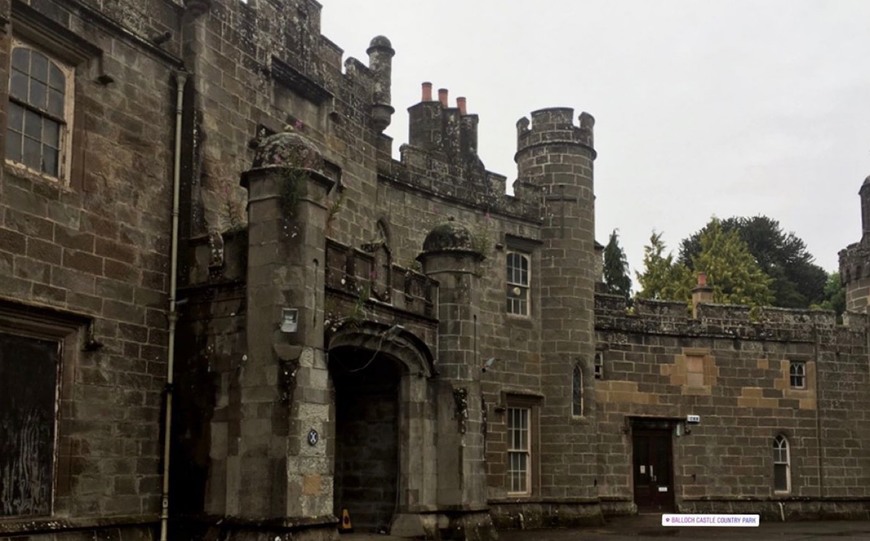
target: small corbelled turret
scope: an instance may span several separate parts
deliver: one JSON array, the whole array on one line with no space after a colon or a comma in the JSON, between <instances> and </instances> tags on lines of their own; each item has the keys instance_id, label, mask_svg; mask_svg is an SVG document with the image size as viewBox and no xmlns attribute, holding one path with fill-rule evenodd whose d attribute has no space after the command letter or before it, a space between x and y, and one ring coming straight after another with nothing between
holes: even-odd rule
<instances>
[{"instance_id":1,"label":"small corbelled turret","mask_svg":"<svg viewBox=\"0 0 870 541\"><path fill-rule=\"evenodd\" d=\"M391 104L391 82L392 60L395 52L389 39L383 36L377 36L371 40L367 53L369 57L369 67L373 75L374 82L372 112L372 116L375 129L380 133L390 125L392 115L395 111Z\"/></svg>"}]
</instances>

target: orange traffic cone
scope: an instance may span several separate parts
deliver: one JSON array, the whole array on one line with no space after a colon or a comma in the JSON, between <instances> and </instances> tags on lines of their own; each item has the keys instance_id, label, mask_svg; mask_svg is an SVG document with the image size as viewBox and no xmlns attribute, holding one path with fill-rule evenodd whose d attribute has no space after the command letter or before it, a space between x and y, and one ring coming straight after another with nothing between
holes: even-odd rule
<instances>
[{"instance_id":1,"label":"orange traffic cone","mask_svg":"<svg viewBox=\"0 0 870 541\"><path fill-rule=\"evenodd\" d=\"M353 531L352 523L351 521L350 514L347 508L343 508L341 514L341 518L340 523L338 529L340 533L349 533Z\"/></svg>"}]
</instances>

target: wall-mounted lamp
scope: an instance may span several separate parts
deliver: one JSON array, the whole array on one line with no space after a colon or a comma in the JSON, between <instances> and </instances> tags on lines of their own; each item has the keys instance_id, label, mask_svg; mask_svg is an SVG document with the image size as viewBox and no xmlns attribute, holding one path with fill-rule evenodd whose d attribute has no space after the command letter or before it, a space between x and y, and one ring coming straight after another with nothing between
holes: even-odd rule
<instances>
[{"instance_id":1,"label":"wall-mounted lamp","mask_svg":"<svg viewBox=\"0 0 870 541\"><path fill-rule=\"evenodd\" d=\"M281 324L280 328L283 333L295 333L298 329L298 309L292 308L283 308L282 313Z\"/></svg>"},{"instance_id":2,"label":"wall-mounted lamp","mask_svg":"<svg viewBox=\"0 0 870 541\"><path fill-rule=\"evenodd\" d=\"M481 368L482 373L487 371L487 369L491 368L497 359L494 357L489 357L483 364Z\"/></svg>"},{"instance_id":3,"label":"wall-mounted lamp","mask_svg":"<svg viewBox=\"0 0 870 541\"><path fill-rule=\"evenodd\" d=\"M382 338L384 339L391 340L397 337L399 333L403 331L404 329L403 325L399 324L394 324L382 333Z\"/></svg>"}]
</instances>

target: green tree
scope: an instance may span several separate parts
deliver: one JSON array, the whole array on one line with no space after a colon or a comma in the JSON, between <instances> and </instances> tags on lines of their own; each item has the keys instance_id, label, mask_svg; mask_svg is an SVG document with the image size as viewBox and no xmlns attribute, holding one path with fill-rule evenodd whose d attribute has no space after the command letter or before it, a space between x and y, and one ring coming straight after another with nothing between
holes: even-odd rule
<instances>
[{"instance_id":1,"label":"green tree","mask_svg":"<svg viewBox=\"0 0 870 541\"><path fill-rule=\"evenodd\" d=\"M828 275L824 290L824 300L815 307L835 311L838 317L844 313L846 306L845 292L838 272L833 272Z\"/></svg>"},{"instance_id":2,"label":"green tree","mask_svg":"<svg viewBox=\"0 0 870 541\"><path fill-rule=\"evenodd\" d=\"M649 245L644 247L644 272L637 275L641 290L637 297L642 298L691 302L691 291L696 282L695 275L699 272L705 272L713 292L714 302L726 304L746 304L755 306L769 304L773 297L769 287L771 280L761 269L736 231L726 231L718 220L714 219L698 236L699 252L691 259L691 266L674 259L673 254L664 255L666 249L660 233L653 233Z\"/></svg>"},{"instance_id":3,"label":"green tree","mask_svg":"<svg viewBox=\"0 0 870 541\"><path fill-rule=\"evenodd\" d=\"M636 274L640 289L637 294L638 298L646 299L683 301L691 298L692 277L691 272L685 265L675 261L672 253L665 254L666 247L662 239L662 233L652 232L649 245L645 246L643 259L644 271Z\"/></svg>"},{"instance_id":4,"label":"green tree","mask_svg":"<svg viewBox=\"0 0 870 541\"><path fill-rule=\"evenodd\" d=\"M821 302L825 299L825 286L828 276L822 268L813 263L814 259L808 252L804 242L792 233L784 232L778 221L765 216L748 217L732 217L720 222L720 227L726 231L736 231L746 244L762 271L772 279L770 287L773 294L772 303L777 306L795 308L805 308ZM690 268L694 268L694 260L701 251L700 236L713 224L714 219L703 228L681 242L679 261Z\"/></svg>"},{"instance_id":5,"label":"green tree","mask_svg":"<svg viewBox=\"0 0 870 541\"><path fill-rule=\"evenodd\" d=\"M622 296L629 300L632 283L629 274L629 270L627 258L623 249L619 244L617 231L615 228L610 235L609 241L604 250L604 267L603 271L605 284L608 293Z\"/></svg>"},{"instance_id":6,"label":"green tree","mask_svg":"<svg viewBox=\"0 0 870 541\"><path fill-rule=\"evenodd\" d=\"M699 237L700 251L692 260L692 268L697 272L705 272L708 278L708 282L713 289L714 302L725 304L745 304L755 306L769 305L774 298L770 288L771 278L764 273L746 244L736 230L726 230L719 220L713 218Z\"/></svg>"}]
</instances>

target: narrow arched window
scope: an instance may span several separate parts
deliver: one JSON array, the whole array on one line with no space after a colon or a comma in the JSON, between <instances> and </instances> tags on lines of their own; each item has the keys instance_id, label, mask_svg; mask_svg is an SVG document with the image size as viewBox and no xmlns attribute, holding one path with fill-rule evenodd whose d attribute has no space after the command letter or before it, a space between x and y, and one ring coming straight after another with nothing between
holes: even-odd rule
<instances>
[{"instance_id":1,"label":"narrow arched window","mask_svg":"<svg viewBox=\"0 0 870 541\"><path fill-rule=\"evenodd\" d=\"M774 474L774 491L780 493L786 493L790 492L790 452L788 440L784 435L779 435L773 440Z\"/></svg>"},{"instance_id":2,"label":"narrow arched window","mask_svg":"<svg viewBox=\"0 0 870 541\"><path fill-rule=\"evenodd\" d=\"M572 414L575 416L583 416L583 380L581 367L580 367L579 363L574 366L573 372L572 391Z\"/></svg>"}]
</instances>

